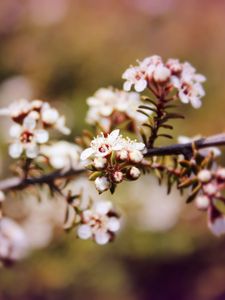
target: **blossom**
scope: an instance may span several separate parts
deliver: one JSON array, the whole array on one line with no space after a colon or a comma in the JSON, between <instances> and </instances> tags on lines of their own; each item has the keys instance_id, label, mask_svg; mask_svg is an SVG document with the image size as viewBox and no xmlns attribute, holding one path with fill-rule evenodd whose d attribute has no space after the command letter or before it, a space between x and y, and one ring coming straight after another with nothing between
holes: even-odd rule
<instances>
[{"instance_id":1,"label":"blossom","mask_svg":"<svg viewBox=\"0 0 225 300\"><path fill-rule=\"evenodd\" d=\"M27 238L22 228L16 223L12 220L8 218L4 217L4 218L0 219L0 259L3 261L12 261L17 260L22 258L27 254L28 248L28 243Z\"/></svg>"},{"instance_id":2,"label":"blossom","mask_svg":"<svg viewBox=\"0 0 225 300\"><path fill-rule=\"evenodd\" d=\"M28 158L36 158L39 153L39 148L38 146L47 142L49 138L48 132L46 130L42 129L37 129L36 126L36 120L28 116L24 119L24 120L22 125L16 124L12 125L11 129L10 130L10 134L14 141L10 144L9 149L9 155L13 158L19 158L22 154L24 151Z\"/></svg>"},{"instance_id":3,"label":"blossom","mask_svg":"<svg viewBox=\"0 0 225 300\"><path fill-rule=\"evenodd\" d=\"M125 91L129 91L134 84L134 89L138 92L143 92L148 86L152 91L151 85L163 85L169 92L172 88L177 90L178 97L182 103L191 103L194 108L199 108L201 105L201 99L205 94L202 84L206 79L202 74L198 74L195 69L190 63L186 62L182 63L176 59L168 59L166 63L164 63L161 57L156 55L145 58L143 61L138 61L138 65L129 67L123 74L121 78L125 79L124 88Z\"/></svg>"},{"instance_id":4,"label":"blossom","mask_svg":"<svg viewBox=\"0 0 225 300\"><path fill-rule=\"evenodd\" d=\"M61 141L54 143L51 145L45 145L41 146L40 153L47 157L51 166L56 169L64 169L68 170L71 168L75 169L79 167L80 163L80 158L81 148L75 144L64 141Z\"/></svg>"},{"instance_id":5,"label":"blossom","mask_svg":"<svg viewBox=\"0 0 225 300\"><path fill-rule=\"evenodd\" d=\"M208 226L212 233L217 236L222 236L220 235L225 234L225 216L220 213L214 206L210 206L208 210Z\"/></svg>"},{"instance_id":6,"label":"blossom","mask_svg":"<svg viewBox=\"0 0 225 300\"><path fill-rule=\"evenodd\" d=\"M212 174L209 170L203 169L205 170L201 170L198 174L197 176L200 182L204 182L202 183L210 181L211 177L212 179Z\"/></svg>"},{"instance_id":7,"label":"blossom","mask_svg":"<svg viewBox=\"0 0 225 300\"><path fill-rule=\"evenodd\" d=\"M112 240L115 234L120 228L120 224L118 216L112 209L112 203L108 201L104 201L100 200L100 201L95 202L91 208L83 211L81 216L82 220L80 224L77 229L77 233L78 237L85 240L91 238L93 238L97 244L102 245L107 243Z\"/></svg>"},{"instance_id":8,"label":"blossom","mask_svg":"<svg viewBox=\"0 0 225 300\"><path fill-rule=\"evenodd\" d=\"M142 104L140 97L138 93L121 91L110 88L102 88L97 90L94 96L88 98L87 101L89 108L86 119L87 123L94 125L99 124L105 131L109 131L112 125L117 125L130 120L132 123L132 121L138 125L140 125L147 120L146 116L137 112L138 107Z\"/></svg>"},{"instance_id":9,"label":"blossom","mask_svg":"<svg viewBox=\"0 0 225 300\"><path fill-rule=\"evenodd\" d=\"M91 156L100 157L105 157L111 153L113 151L119 150L122 149L121 136L119 135L119 131L118 129L113 131L105 137L103 133L95 138L91 143L89 148L85 149L81 154L81 160L85 160Z\"/></svg>"}]
</instances>

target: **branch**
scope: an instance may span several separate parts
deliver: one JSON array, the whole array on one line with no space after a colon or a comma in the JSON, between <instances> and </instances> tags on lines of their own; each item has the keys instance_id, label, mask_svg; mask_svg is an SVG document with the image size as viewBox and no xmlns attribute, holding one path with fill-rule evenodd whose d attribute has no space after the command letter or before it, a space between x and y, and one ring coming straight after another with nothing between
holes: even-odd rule
<instances>
[{"instance_id":1,"label":"branch","mask_svg":"<svg viewBox=\"0 0 225 300\"><path fill-rule=\"evenodd\" d=\"M86 172L86 169L82 169L72 170L67 171L55 171L49 174L38 177L25 179L18 177L14 177L10 178L0 181L0 190L4 191L13 190L21 190L29 186L34 185L38 185L54 183L55 180L60 179L72 178ZM157 156L176 155L182 154L186 156L190 156L193 151L193 143L187 143L185 144L175 144L163 147L149 149L145 155L145 157ZM216 146L225 146L225 133L206 138L200 139L194 142L197 149L201 149Z\"/></svg>"},{"instance_id":2,"label":"branch","mask_svg":"<svg viewBox=\"0 0 225 300\"><path fill-rule=\"evenodd\" d=\"M47 184L54 183L55 180L60 179L64 179L74 177L79 175L85 172L87 170L85 169L79 169L75 170L71 169L71 170L65 172L61 171L55 171L46 175L45 175L38 177L28 178L24 179L19 177L14 177L10 178L0 181L0 190L4 191L13 190L21 190L31 185L41 184Z\"/></svg>"},{"instance_id":3,"label":"branch","mask_svg":"<svg viewBox=\"0 0 225 300\"><path fill-rule=\"evenodd\" d=\"M195 144L196 149L200 149L212 147L217 146L224 146L225 144L225 132L224 134L220 134L205 138L200 139L193 142L183 144L175 144L163 147L148 149L147 153L145 155L146 157L155 156L176 155L182 154L185 156L189 156L192 154L193 150L193 143Z\"/></svg>"}]
</instances>

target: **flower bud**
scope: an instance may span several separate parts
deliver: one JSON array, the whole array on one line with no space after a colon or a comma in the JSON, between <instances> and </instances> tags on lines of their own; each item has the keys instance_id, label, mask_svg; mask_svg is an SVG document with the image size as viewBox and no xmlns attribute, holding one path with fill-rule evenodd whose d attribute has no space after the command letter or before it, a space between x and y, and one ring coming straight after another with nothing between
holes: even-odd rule
<instances>
[{"instance_id":1,"label":"flower bud","mask_svg":"<svg viewBox=\"0 0 225 300\"><path fill-rule=\"evenodd\" d=\"M212 177L212 175L210 171L208 170L202 170L198 173L198 177L199 181L204 182L202 183L206 182L210 181L210 180Z\"/></svg>"},{"instance_id":2,"label":"flower bud","mask_svg":"<svg viewBox=\"0 0 225 300\"><path fill-rule=\"evenodd\" d=\"M119 171L116 171L113 175L113 180L114 178L115 182L119 183L122 182L123 178L123 173Z\"/></svg>"},{"instance_id":3,"label":"flower bud","mask_svg":"<svg viewBox=\"0 0 225 300\"><path fill-rule=\"evenodd\" d=\"M216 174L219 179L225 180L225 168L221 168L217 170Z\"/></svg>"},{"instance_id":4,"label":"flower bud","mask_svg":"<svg viewBox=\"0 0 225 300\"><path fill-rule=\"evenodd\" d=\"M125 150L120 150L122 151L118 151L117 156L118 159L123 160L127 160L128 158L128 152Z\"/></svg>"},{"instance_id":5,"label":"flower bud","mask_svg":"<svg viewBox=\"0 0 225 300\"><path fill-rule=\"evenodd\" d=\"M166 67L162 65L159 65L154 72L154 73L153 77L156 82L164 82L168 80L171 74L170 70Z\"/></svg>"},{"instance_id":6,"label":"flower bud","mask_svg":"<svg viewBox=\"0 0 225 300\"><path fill-rule=\"evenodd\" d=\"M133 162L137 163L141 162L143 158L143 155L140 151L136 150L132 150L134 151L130 151L129 156L130 160Z\"/></svg>"},{"instance_id":7,"label":"flower bud","mask_svg":"<svg viewBox=\"0 0 225 300\"><path fill-rule=\"evenodd\" d=\"M97 169L103 169L105 166L107 162L107 159L102 157L96 157L94 160L94 167Z\"/></svg>"},{"instance_id":8,"label":"flower bud","mask_svg":"<svg viewBox=\"0 0 225 300\"><path fill-rule=\"evenodd\" d=\"M132 167L129 172L129 173L132 178L133 179L137 179L140 175L141 173L139 169L135 167Z\"/></svg>"},{"instance_id":9,"label":"flower bud","mask_svg":"<svg viewBox=\"0 0 225 300\"><path fill-rule=\"evenodd\" d=\"M202 210L203 210L207 209L210 203L210 201L208 197L204 195L199 195L196 199L195 201L198 208Z\"/></svg>"},{"instance_id":10,"label":"flower bud","mask_svg":"<svg viewBox=\"0 0 225 300\"><path fill-rule=\"evenodd\" d=\"M216 194L217 190L217 186L214 184L210 183L206 185L202 188L204 188L204 192L208 194L210 196L212 196Z\"/></svg>"},{"instance_id":11,"label":"flower bud","mask_svg":"<svg viewBox=\"0 0 225 300\"><path fill-rule=\"evenodd\" d=\"M107 178L103 176L104 177L97 177L95 181L95 184L96 188L99 192L100 193L101 193L109 189L110 185L110 183Z\"/></svg>"}]
</instances>

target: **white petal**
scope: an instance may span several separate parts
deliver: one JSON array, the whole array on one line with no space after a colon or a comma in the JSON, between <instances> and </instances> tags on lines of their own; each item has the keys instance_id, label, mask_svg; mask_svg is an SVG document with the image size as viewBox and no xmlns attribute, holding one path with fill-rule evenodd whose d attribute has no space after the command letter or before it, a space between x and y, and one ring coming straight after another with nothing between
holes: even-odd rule
<instances>
[{"instance_id":1,"label":"white petal","mask_svg":"<svg viewBox=\"0 0 225 300\"><path fill-rule=\"evenodd\" d=\"M209 227L213 234L217 236L219 236L225 233L225 218L221 217L220 218L216 218L212 223L209 223Z\"/></svg>"},{"instance_id":2,"label":"white petal","mask_svg":"<svg viewBox=\"0 0 225 300\"><path fill-rule=\"evenodd\" d=\"M99 201L94 204L94 208L95 212L101 215L105 215L109 212L112 207L112 203L109 201Z\"/></svg>"},{"instance_id":3,"label":"white petal","mask_svg":"<svg viewBox=\"0 0 225 300\"><path fill-rule=\"evenodd\" d=\"M13 158L19 158L21 155L23 151L23 148L21 144L19 143L13 143L15 144L11 144L9 147L9 155Z\"/></svg>"},{"instance_id":4,"label":"white petal","mask_svg":"<svg viewBox=\"0 0 225 300\"><path fill-rule=\"evenodd\" d=\"M36 144L27 144L26 149L26 155L27 157L32 159L37 157L39 150L39 149Z\"/></svg>"},{"instance_id":5,"label":"white petal","mask_svg":"<svg viewBox=\"0 0 225 300\"><path fill-rule=\"evenodd\" d=\"M194 108L197 109L201 107L202 106L202 102L201 101L198 97L195 97L191 99L191 103Z\"/></svg>"},{"instance_id":6,"label":"white petal","mask_svg":"<svg viewBox=\"0 0 225 300\"><path fill-rule=\"evenodd\" d=\"M35 128L36 124L36 120L33 118L28 116L24 119L23 124L24 128L25 128L30 131L31 131Z\"/></svg>"},{"instance_id":7,"label":"white petal","mask_svg":"<svg viewBox=\"0 0 225 300\"><path fill-rule=\"evenodd\" d=\"M85 240L91 238L92 234L92 231L90 226L88 225L80 225L77 230L77 234L80 239L84 239Z\"/></svg>"},{"instance_id":8,"label":"white petal","mask_svg":"<svg viewBox=\"0 0 225 300\"><path fill-rule=\"evenodd\" d=\"M135 85L135 90L138 92L142 92L147 86L147 81L144 79L140 79L140 81L139 79Z\"/></svg>"},{"instance_id":9,"label":"white petal","mask_svg":"<svg viewBox=\"0 0 225 300\"><path fill-rule=\"evenodd\" d=\"M108 222L107 227L109 231L114 232L118 231L120 228L120 223L118 219L119 218L114 217L110 217Z\"/></svg>"},{"instance_id":10,"label":"white petal","mask_svg":"<svg viewBox=\"0 0 225 300\"><path fill-rule=\"evenodd\" d=\"M100 245L104 245L109 242L110 237L108 233L102 230L98 230L95 234L95 239L96 243Z\"/></svg>"},{"instance_id":11,"label":"white petal","mask_svg":"<svg viewBox=\"0 0 225 300\"><path fill-rule=\"evenodd\" d=\"M110 143L111 143L115 142L119 135L120 131L121 130L117 129L113 131L109 134L108 139Z\"/></svg>"},{"instance_id":12,"label":"white petal","mask_svg":"<svg viewBox=\"0 0 225 300\"><path fill-rule=\"evenodd\" d=\"M125 91L130 91L132 86L132 83L130 81L126 81L125 83L124 81L123 88Z\"/></svg>"},{"instance_id":13,"label":"white petal","mask_svg":"<svg viewBox=\"0 0 225 300\"><path fill-rule=\"evenodd\" d=\"M22 127L18 124L15 124L11 126L10 129L9 133L12 138L18 138L20 135L22 131Z\"/></svg>"},{"instance_id":14,"label":"white petal","mask_svg":"<svg viewBox=\"0 0 225 300\"><path fill-rule=\"evenodd\" d=\"M46 143L48 141L49 137L49 135L47 131L45 130L39 129L41 130L36 130L35 133L36 141L41 144Z\"/></svg>"},{"instance_id":15,"label":"white petal","mask_svg":"<svg viewBox=\"0 0 225 300\"><path fill-rule=\"evenodd\" d=\"M80 158L81 160L85 160L93 154L94 154L95 151L90 147L90 148L85 149L81 154Z\"/></svg>"}]
</instances>

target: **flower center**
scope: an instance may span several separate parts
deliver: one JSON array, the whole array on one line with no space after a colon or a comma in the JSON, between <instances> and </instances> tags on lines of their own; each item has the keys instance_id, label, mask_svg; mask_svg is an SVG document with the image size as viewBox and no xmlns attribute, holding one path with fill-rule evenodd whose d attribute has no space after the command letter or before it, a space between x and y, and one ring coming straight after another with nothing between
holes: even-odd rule
<instances>
[{"instance_id":1,"label":"flower center","mask_svg":"<svg viewBox=\"0 0 225 300\"><path fill-rule=\"evenodd\" d=\"M32 141L33 137L33 133L32 133L28 131L24 131L20 136L20 141L23 143L30 143Z\"/></svg>"}]
</instances>

